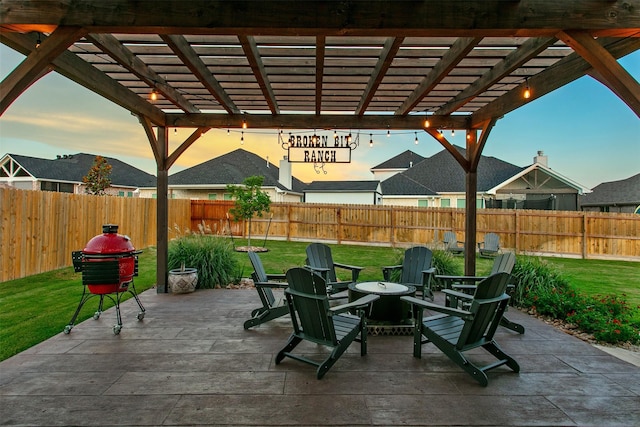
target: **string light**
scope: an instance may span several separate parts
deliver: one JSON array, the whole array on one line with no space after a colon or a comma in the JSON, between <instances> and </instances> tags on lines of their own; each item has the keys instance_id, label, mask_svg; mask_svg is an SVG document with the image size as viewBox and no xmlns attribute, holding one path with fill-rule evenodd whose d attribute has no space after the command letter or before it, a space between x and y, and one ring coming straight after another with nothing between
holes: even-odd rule
<instances>
[{"instance_id":1,"label":"string light","mask_svg":"<svg viewBox=\"0 0 640 427\"><path fill-rule=\"evenodd\" d=\"M174 128L174 134L177 134L177 128Z\"/></svg>"},{"instance_id":2,"label":"string light","mask_svg":"<svg viewBox=\"0 0 640 427\"><path fill-rule=\"evenodd\" d=\"M230 134L230 130L228 128L227 130L227 136L231 135Z\"/></svg>"},{"instance_id":3,"label":"string light","mask_svg":"<svg viewBox=\"0 0 640 427\"><path fill-rule=\"evenodd\" d=\"M370 138L369 145L371 148L373 145L372 134L370 134Z\"/></svg>"},{"instance_id":4,"label":"string light","mask_svg":"<svg viewBox=\"0 0 640 427\"><path fill-rule=\"evenodd\" d=\"M334 132L333 137L335 141L338 137L337 134L337 130L335 129L334 128Z\"/></svg>"},{"instance_id":5,"label":"string light","mask_svg":"<svg viewBox=\"0 0 640 427\"><path fill-rule=\"evenodd\" d=\"M455 135L455 131L456 130L452 129L451 134L452 137L456 136Z\"/></svg>"},{"instance_id":6,"label":"string light","mask_svg":"<svg viewBox=\"0 0 640 427\"><path fill-rule=\"evenodd\" d=\"M389 129L387 132L387 138L389 138L391 136L390 131Z\"/></svg>"},{"instance_id":7,"label":"string light","mask_svg":"<svg viewBox=\"0 0 640 427\"><path fill-rule=\"evenodd\" d=\"M425 117L424 126L425 128L429 128L430 126L430 122L427 115L426 114L425 112Z\"/></svg>"},{"instance_id":8,"label":"string light","mask_svg":"<svg viewBox=\"0 0 640 427\"><path fill-rule=\"evenodd\" d=\"M528 77L525 78L526 83L526 87L524 92L523 95L524 99L529 99L531 96L531 90L528 81Z\"/></svg>"},{"instance_id":9,"label":"string light","mask_svg":"<svg viewBox=\"0 0 640 427\"><path fill-rule=\"evenodd\" d=\"M42 42L41 39L41 34L42 33L38 32L37 38L35 46L36 49L39 48Z\"/></svg>"},{"instance_id":10,"label":"string light","mask_svg":"<svg viewBox=\"0 0 640 427\"><path fill-rule=\"evenodd\" d=\"M241 138L240 143L242 146L244 143L244 133L242 130L241 134Z\"/></svg>"},{"instance_id":11,"label":"string light","mask_svg":"<svg viewBox=\"0 0 640 427\"><path fill-rule=\"evenodd\" d=\"M243 119L242 128L243 129L247 129L247 123L245 119Z\"/></svg>"},{"instance_id":12,"label":"string light","mask_svg":"<svg viewBox=\"0 0 640 427\"><path fill-rule=\"evenodd\" d=\"M352 139L352 135L351 132L350 132L347 137L347 143L351 143Z\"/></svg>"},{"instance_id":13,"label":"string light","mask_svg":"<svg viewBox=\"0 0 640 427\"><path fill-rule=\"evenodd\" d=\"M416 145L419 143L418 137L417 136L417 132L414 132L415 136L415 141L414 141Z\"/></svg>"},{"instance_id":14,"label":"string light","mask_svg":"<svg viewBox=\"0 0 640 427\"><path fill-rule=\"evenodd\" d=\"M157 89L156 91L155 85L151 92L149 98L150 96L150 100L155 101L157 100L158 96Z\"/></svg>"}]
</instances>

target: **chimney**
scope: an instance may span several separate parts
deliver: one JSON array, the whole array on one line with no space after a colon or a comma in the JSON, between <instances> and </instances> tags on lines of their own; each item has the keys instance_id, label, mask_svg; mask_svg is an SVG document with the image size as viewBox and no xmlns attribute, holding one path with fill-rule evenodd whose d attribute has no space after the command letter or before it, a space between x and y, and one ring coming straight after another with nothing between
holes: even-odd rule
<instances>
[{"instance_id":1,"label":"chimney","mask_svg":"<svg viewBox=\"0 0 640 427\"><path fill-rule=\"evenodd\" d=\"M538 151L536 156L534 158L534 163L536 163L546 167L548 167L548 157L544 155L544 152L542 151Z\"/></svg>"},{"instance_id":2,"label":"chimney","mask_svg":"<svg viewBox=\"0 0 640 427\"><path fill-rule=\"evenodd\" d=\"M292 181L291 164L288 160L288 156L284 156L282 160L280 160L279 165L279 176L278 180L280 184L281 184L291 191L292 187Z\"/></svg>"}]
</instances>

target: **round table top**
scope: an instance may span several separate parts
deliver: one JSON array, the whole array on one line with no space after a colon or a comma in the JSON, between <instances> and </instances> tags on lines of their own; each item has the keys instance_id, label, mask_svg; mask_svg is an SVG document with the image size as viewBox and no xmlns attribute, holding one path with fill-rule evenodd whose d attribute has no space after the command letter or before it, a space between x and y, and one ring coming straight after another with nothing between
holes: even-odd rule
<instances>
[{"instance_id":1,"label":"round table top","mask_svg":"<svg viewBox=\"0 0 640 427\"><path fill-rule=\"evenodd\" d=\"M360 283L352 284L348 287L362 292L380 294L406 294L415 292L415 287L389 282L362 282Z\"/></svg>"}]
</instances>

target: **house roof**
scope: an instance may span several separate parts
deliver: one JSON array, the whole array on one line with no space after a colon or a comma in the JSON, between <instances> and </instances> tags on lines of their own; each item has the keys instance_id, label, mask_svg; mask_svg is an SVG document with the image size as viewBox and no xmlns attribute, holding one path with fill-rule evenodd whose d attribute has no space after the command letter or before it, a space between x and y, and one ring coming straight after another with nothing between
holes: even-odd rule
<instances>
[{"instance_id":1,"label":"house roof","mask_svg":"<svg viewBox=\"0 0 640 427\"><path fill-rule=\"evenodd\" d=\"M71 182L81 183L83 178L94 164L96 154L76 153L78 154L64 155L52 160L15 154L7 154L33 177L39 180L45 180ZM103 156L112 167L110 178L113 186L139 187L156 187L156 177L117 159Z\"/></svg>"},{"instance_id":2,"label":"house roof","mask_svg":"<svg viewBox=\"0 0 640 427\"><path fill-rule=\"evenodd\" d=\"M626 179L602 183L595 187L590 194L585 195L581 199L581 206L620 205L640 205L640 173Z\"/></svg>"},{"instance_id":3,"label":"house roof","mask_svg":"<svg viewBox=\"0 0 640 427\"><path fill-rule=\"evenodd\" d=\"M282 190L292 191L301 193L306 186L303 182L292 176L292 188L287 188L279 182L279 168L265 159L257 155L241 149L236 150L176 173L169 176L169 186L220 185L241 185L248 176L262 175L264 178L263 187L276 187Z\"/></svg>"},{"instance_id":4,"label":"house roof","mask_svg":"<svg viewBox=\"0 0 640 427\"><path fill-rule=\"evenodd\" d=\"M373 180L364 180L362 181L315 181L310 183L305 190L305 192L372 192L377 191L381 181Z\"/></svg>"},{"instance_id":5,"label":"house roof","mask_svg":"<svg viewBox=\"0 0 640 427\"><path fill-rule=\"evenodd\" d=\"M405 171L382 182L383 195L404 195L406 192L398 175L402 175L407 179L404 183L411 181L423 186L433 192L442 193L464 193L466 186L466 177L464 171L453 157L445 149L427 158ZM484 192L497 186L522 171L523 168L493 157L482 156L478 163L477 176L477 191ZM462 155L466 157L466 149L456 146L455 147Z\"/></svg>"},{"instance_id":6,"label":"house roof","mask_svg":"<svg viewBox=\"0 0 640 427\"><path fill-rule=\"evenodd\" d=\"M591 191L586 187L562 175L545 165L540 163L534 163L508 179L487 191L489 193L494 194L501 188L520 178L525 176L534 170L542 170L546 174L562 182L568 186L577 189L580 195Z\"/></svg>"},{"instance_id":7,"label":"house roof","mask_svg":"<svg viewBox=\"0 0 640 427\"><path fill-rule=\"evenodd\" d=\"M438 194L426 186L418 182L404 174L399 173L383 181L381 184L382 191L385 196L395 195L400 196L434 196Z\"/></svg>"},{"instance_id":8,"label":"house roof","mask_svg":"<svg viewBox=\"0 0 640 427\"><path fill-rule=\"evenodd\" d=\"M426 158L410 150L406 150L406 151L379 164L380 165L375 166L370 169L371 171L383 169L408 169Z\"/></svg>"}]
</instances>

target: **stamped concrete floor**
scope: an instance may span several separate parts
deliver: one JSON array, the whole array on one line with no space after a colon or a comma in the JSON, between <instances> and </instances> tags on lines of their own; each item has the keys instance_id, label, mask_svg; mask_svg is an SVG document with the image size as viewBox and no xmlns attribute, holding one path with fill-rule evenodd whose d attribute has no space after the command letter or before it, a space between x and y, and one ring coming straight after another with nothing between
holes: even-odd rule
<instances>
[{"instance_id":1,"label":"stamped concrete floor","mask_svg":"<svg viewBox=\"0 0 640 427\"><path fill-rule=\"evenodd\" d=\"M443 426L640 426L640 368L617 358L518 311L510 309L508 317L527 326L523 336L500 327L496 338L504 350L517 358L522 370L518 375L504 366L489 372L490 386L483 388L430 344L425 345L422 359L413 358L411 336L369 336L369 355L360 358L358 345L353 345L322 380L316 380L314 367L289 359L276 366L273 358L289 336L290 326L288 316L246 331L242 325L252 308L259 304L255 290L202 290L186 295L157 294L151 289L140 296L148 312L142 322L136 320L136 306L129 300L123 304L124 328L118 337L111 333L116 313L110 309L97 320L90 319L76 326L68 336L62 333L0 364L0 425L59 426L158 426L181 425L282 426L434 425ZM323 352L325 348L306 344L307 354ZM474 358L487 360L482 351L473 353Z\"/></svg>"}]
</instances>

